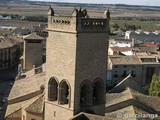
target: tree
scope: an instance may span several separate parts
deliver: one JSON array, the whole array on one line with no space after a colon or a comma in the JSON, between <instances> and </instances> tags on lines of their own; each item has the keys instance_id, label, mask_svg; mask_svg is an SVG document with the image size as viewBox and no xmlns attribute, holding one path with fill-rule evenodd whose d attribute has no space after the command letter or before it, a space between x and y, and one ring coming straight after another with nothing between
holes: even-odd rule
<instances>
[{"instance_id":1,"label":"tree","mask_svg":"<svg viewBox=\"0 0 160 120\"><path fill-rule=\"evenodd\" d=\"M149 94L155 96L160 96L160 77L155 74L152 76L152 79L149 90Z\"/></svg>"},{"instance_id":2,"label":"tree","mask_svg":"<svg viewBox=\"0 0 160 120\"><path fill-rule=\"evenodd\" d=\"M115 30L116 32L120 27L116 22L115 24L114 22L113 27Z\"/></svg>"}]
</instances>

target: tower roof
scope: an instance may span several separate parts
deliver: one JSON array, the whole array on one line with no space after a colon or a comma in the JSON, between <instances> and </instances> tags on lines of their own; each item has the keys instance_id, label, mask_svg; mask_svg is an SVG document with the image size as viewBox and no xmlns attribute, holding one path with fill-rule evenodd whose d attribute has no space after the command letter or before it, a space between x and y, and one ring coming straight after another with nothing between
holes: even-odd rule
<instances>
[{"instance_id":1,"label":"tower roof","mask_svg":"<svg viewBox=\"0 0 160 120\"><path fill-rule=\"evenodd\" d=\"M129 75L124 79L112 89L108 92L111 93L118 93L123 92L126 88L130 88L141 93L146 94L146 91L135 81L131 75Z\"/></svg>"},{"instance_id":2,"label":"tower roof","mask_svg":"<svg viewBox=\"0 0 160 120\"><path fill-rule=\"evenodd\" d=\"M30 34L24 37L24 40L44 40L44 38L39 36L34 33L32 34Z\"/></svg>"}]
</instances>

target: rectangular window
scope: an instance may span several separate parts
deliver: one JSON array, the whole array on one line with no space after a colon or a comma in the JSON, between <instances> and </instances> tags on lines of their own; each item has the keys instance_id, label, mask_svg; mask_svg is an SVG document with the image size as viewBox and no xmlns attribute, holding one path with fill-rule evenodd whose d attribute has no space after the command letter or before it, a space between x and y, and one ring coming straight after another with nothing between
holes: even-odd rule
<instances>
[{"instance_id":1,"label":"rectangular window","mask_svg":"<svg viewBox=\"0 0 160 120\"><path fill-rule=\"evenodd\" d=\"M136 71L134 69L131 74L132 74L132 77L136 77Z\"/></svg>"},{"instance_id":2,"label":"rectangular window","mask_svg":"<svg viewBox=\"0 0 160 120\"><path fill-rule=\"evenodd\" d=\"M116 68L118 68L118 66L113 66Z\"/></svg>"},{"instance_id":3,"label":"rectangular window","mask_svg":"<svg viewBox=\"0 0 160 120\"><path fill-rule=\"evenodd\" d=\"M114 74L114 78L118 78L118 71L115 71Z\"/></svg>"},{"instance_id":4,"label":"rectangular window","mask_svg":"<svg viewBox=\"0 0 160 120\"><path fill-rule=\"evenodd\" d=\"M125 66L124 64L124 68L127 68L126 64Z\"/></svg>"},{"instance_id":5,"label":"rectangular window","mask_svg":"<svg viewBox=\"0 0 160 120\"><path fill-rule=\"evenodd\" d=\"M39 40L28 40L27 43L41 43L43 41Z\"/></svg>"},{"instance_id":6,"label":"rectangular window","mask_svg":"<svg viewBox=\"0 0 160 120\"><path fill-rule=\"evenodd\" d=\"M127 73L125 69L122 75L122 77L126 77L127 75Z\"/></svg>"}]
</instances>

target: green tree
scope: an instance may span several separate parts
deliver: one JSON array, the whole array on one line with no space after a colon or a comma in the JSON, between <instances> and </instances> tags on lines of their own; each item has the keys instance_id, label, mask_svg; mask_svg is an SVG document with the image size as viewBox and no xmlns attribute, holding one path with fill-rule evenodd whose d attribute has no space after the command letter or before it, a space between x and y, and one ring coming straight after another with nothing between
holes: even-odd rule
<instances>
[{"instance_id":1,"label":"green tree","mask_svg":"<svg viewBox=\"0 0 160 120\"><path fill-rule=\"evenodd\" d=\"M152 76L152 79L149 90L149 94L155 96L160 96L160 77L155 74Z\"/></svg>"},{"instance_id":2,"label":"green tree","mask_svg":"<svg viewBox=\"0 0 160 120\"><path fill-rule=\"evenodd\" d=\"M115 30L116 32L120 27L116 22L115 24L114 22L113 27Z\"/></svg>"}]
</instances>

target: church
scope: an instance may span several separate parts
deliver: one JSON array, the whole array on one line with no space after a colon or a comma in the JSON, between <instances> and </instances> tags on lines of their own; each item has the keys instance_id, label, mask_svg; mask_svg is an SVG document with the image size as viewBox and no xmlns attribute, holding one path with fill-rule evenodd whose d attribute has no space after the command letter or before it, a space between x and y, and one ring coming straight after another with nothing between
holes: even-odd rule
<instances>
[{"instance_id":1,"label":"church","mask_svg":"<svg viewBox=\"0 0 160 120\"><path fill-rule=\"evenodd\" d=\"M51 118L55 120L67 120L79 113L82 112L90 113L98 115L105 115L105 98L106 86L105 82L107 67L107 56L109 33L109 25L110 15L109 11L104 13L101 18L90 18L88 14L86 9L74 9L71 16L56 16L54 11L50 6L48 14L48 28L49 36L47 40L46 67L46 77L45 100L45 108L44 116L45 120L51 120Z\"/></svg>"}]
</instances>

